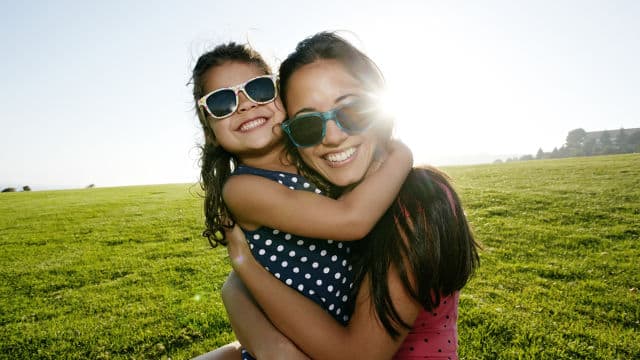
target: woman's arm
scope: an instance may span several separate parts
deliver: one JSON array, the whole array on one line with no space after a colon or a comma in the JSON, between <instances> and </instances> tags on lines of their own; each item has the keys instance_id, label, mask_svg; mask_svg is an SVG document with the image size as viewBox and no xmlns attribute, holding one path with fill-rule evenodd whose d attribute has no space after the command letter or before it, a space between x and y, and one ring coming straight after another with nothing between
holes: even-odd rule
<instances>
[{"instance_id":1,"label":"woman's arm","mask_svg":"<svg viewBox=\"0 0 640 360\"><path fill-rule=\"evenodd\" d=\"M378 319L370 300L368 283L366 280L359 290L354 312L348 325L344 328L319 306L278 280L265 270L252 256L240 228L236 227L226 234L229 240L228 249L235 271L275 326L301 349L312 358L325 359L352 359L356 358L379 359L390 359L397 350L408 332L405 328L400 328L400 335L396 340L392 339ZM412 324L421 308L405 290L396 272L391 269L388 280L391 297L398 312L405 322Z\"/></svg>"},{"instance_id":2,"label":"woman's arm","mask_svg":"<svg viewBox=\"0 0 640 360\"><path fill-rule=\"evenodd\" d=\"M354 190L337 200L304 191L292 191L286 187L264 178L251 175L240 175L231 177L224 186L223 194L225 202L240 224L247 229L254 229L260 226L266 226L283 231L307 237L340 240L358 240L366 235L394 200L412 166L412 156L410 150L400 142L394 142L388 157L378 170L368 176Z\"/></svg>"},{"instance_id":3,"label":"woman's arm","mask_svg":"<svg viewBox=\"0 0 640 360\"><path fill-rule=\"evenodd\" d=\"M232 328L237 338L245 349L258 359L309 359L302 351L273 325L254 301L238 277L232 271L222 288L222 298L229 317Z\"/></svg>"}]
</instances>

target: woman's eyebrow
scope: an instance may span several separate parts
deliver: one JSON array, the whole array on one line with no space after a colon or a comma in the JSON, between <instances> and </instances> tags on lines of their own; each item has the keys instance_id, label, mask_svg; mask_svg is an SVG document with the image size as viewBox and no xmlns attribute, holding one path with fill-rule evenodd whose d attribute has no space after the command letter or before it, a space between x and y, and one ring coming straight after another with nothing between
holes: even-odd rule
<instances>
[{"instance_id":1,"label":"woman's eyebrow","mask_svg":"<svg viewBox=\"0 0 640 360\"><path fill-rule=\"evenodd\" d=\"M294 117L301 113L314 112L316 111L316 109L311 107L306 107L297 111L292 117Z\"/></svg>"},{"instance_id":2,"label":"woman's eyebrow","mask_svg":"<svg viewBox=\"0 0 640 360\"><path fill-rule=\"evenodd\" d=\"M357 94L353 93L347 93L335 99L334 103L339 103L343 100L350 97L354 96L358 96Z\"/></svg>"},{"instance_id":3,"label":"woman's eyebrow","mask_svg":"<svg viewBox=\"0 0 640 360\"><path fill-rule=\"evenodd\" d=\"M334 100L334 104L338 104L349 97L358 96L358 94L354 93L348 93L338 97ZM306 107L297 111L292 117L294 117L301 113L313 112L317 112L318 110L312 107Z\"/></svg>"}]
</instances>

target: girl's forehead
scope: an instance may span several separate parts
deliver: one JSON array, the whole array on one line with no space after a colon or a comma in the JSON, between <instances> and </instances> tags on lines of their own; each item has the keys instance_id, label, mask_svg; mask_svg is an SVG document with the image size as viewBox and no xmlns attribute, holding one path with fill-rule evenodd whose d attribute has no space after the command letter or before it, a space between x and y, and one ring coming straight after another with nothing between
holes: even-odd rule
<instances>
[{"instance_id":1,"label":"girl's forehead","mask_svg":"<svg viewBox=\"0 0 640 360\"><path fill-rule=\"evenodd\" d=\"M204 83L206 92L214 90L219 88L230 87L243 83L252 78L265 74L263 70L258 66L254 64L239 62L227 62L211 68L205 73L205 79Z\"/></svg>"}]
</instances>

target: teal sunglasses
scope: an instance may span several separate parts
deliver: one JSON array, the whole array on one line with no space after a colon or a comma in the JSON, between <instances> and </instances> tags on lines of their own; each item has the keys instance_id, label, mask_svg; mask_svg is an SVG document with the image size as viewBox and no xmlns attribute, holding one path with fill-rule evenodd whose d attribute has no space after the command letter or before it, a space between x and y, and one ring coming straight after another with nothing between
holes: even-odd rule
<instances>
[{"instance_id":1,"label":"teal sunglasses","mask_svg":"<svg viewBox=\"0 0 640 360\"><path fill-rule=\"evenodd\" d=\"M285 121L280 125L283 130L297 147L310 147L318 144L324 139L326 132L326 125L328 121L333 120L340 129L350 135L356 134L367 130L373 122L374 118L375 107L372 102L359 98L325 112L312 112L299 115Z\"/></svg>"}]
</instances>

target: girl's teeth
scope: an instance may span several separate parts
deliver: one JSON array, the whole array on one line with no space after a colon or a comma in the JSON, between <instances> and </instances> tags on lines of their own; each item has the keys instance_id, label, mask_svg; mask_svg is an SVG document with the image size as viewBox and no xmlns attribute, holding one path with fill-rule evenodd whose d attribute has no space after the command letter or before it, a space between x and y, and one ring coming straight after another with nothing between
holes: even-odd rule
<instances>
[{"instance_id":1,"label":"girl's teeth","mask_svg":"<svg viewBox=\"0 0 640 360\"><path fill-rule=\"evenodd\" d=\"M326 159L332 162L340 162L344 161L348 159L354 154L356 150L354 146L351 148L347 149L344 151L337 153L333 153L325 156Z\"/></svg>"},{"instance_id":2,"label":"girl's teeth","mask_svg":"<svg viewBox=\"0 0 640 360\"><path fill-rule=\"evenodd\" d=\"M247 131L257 127L261 125L266 122L266 119L264 118L257 118L257 119L247 122L243 124L242 125L239 130L242 131Z\"/></svg>"}]
</instances>

